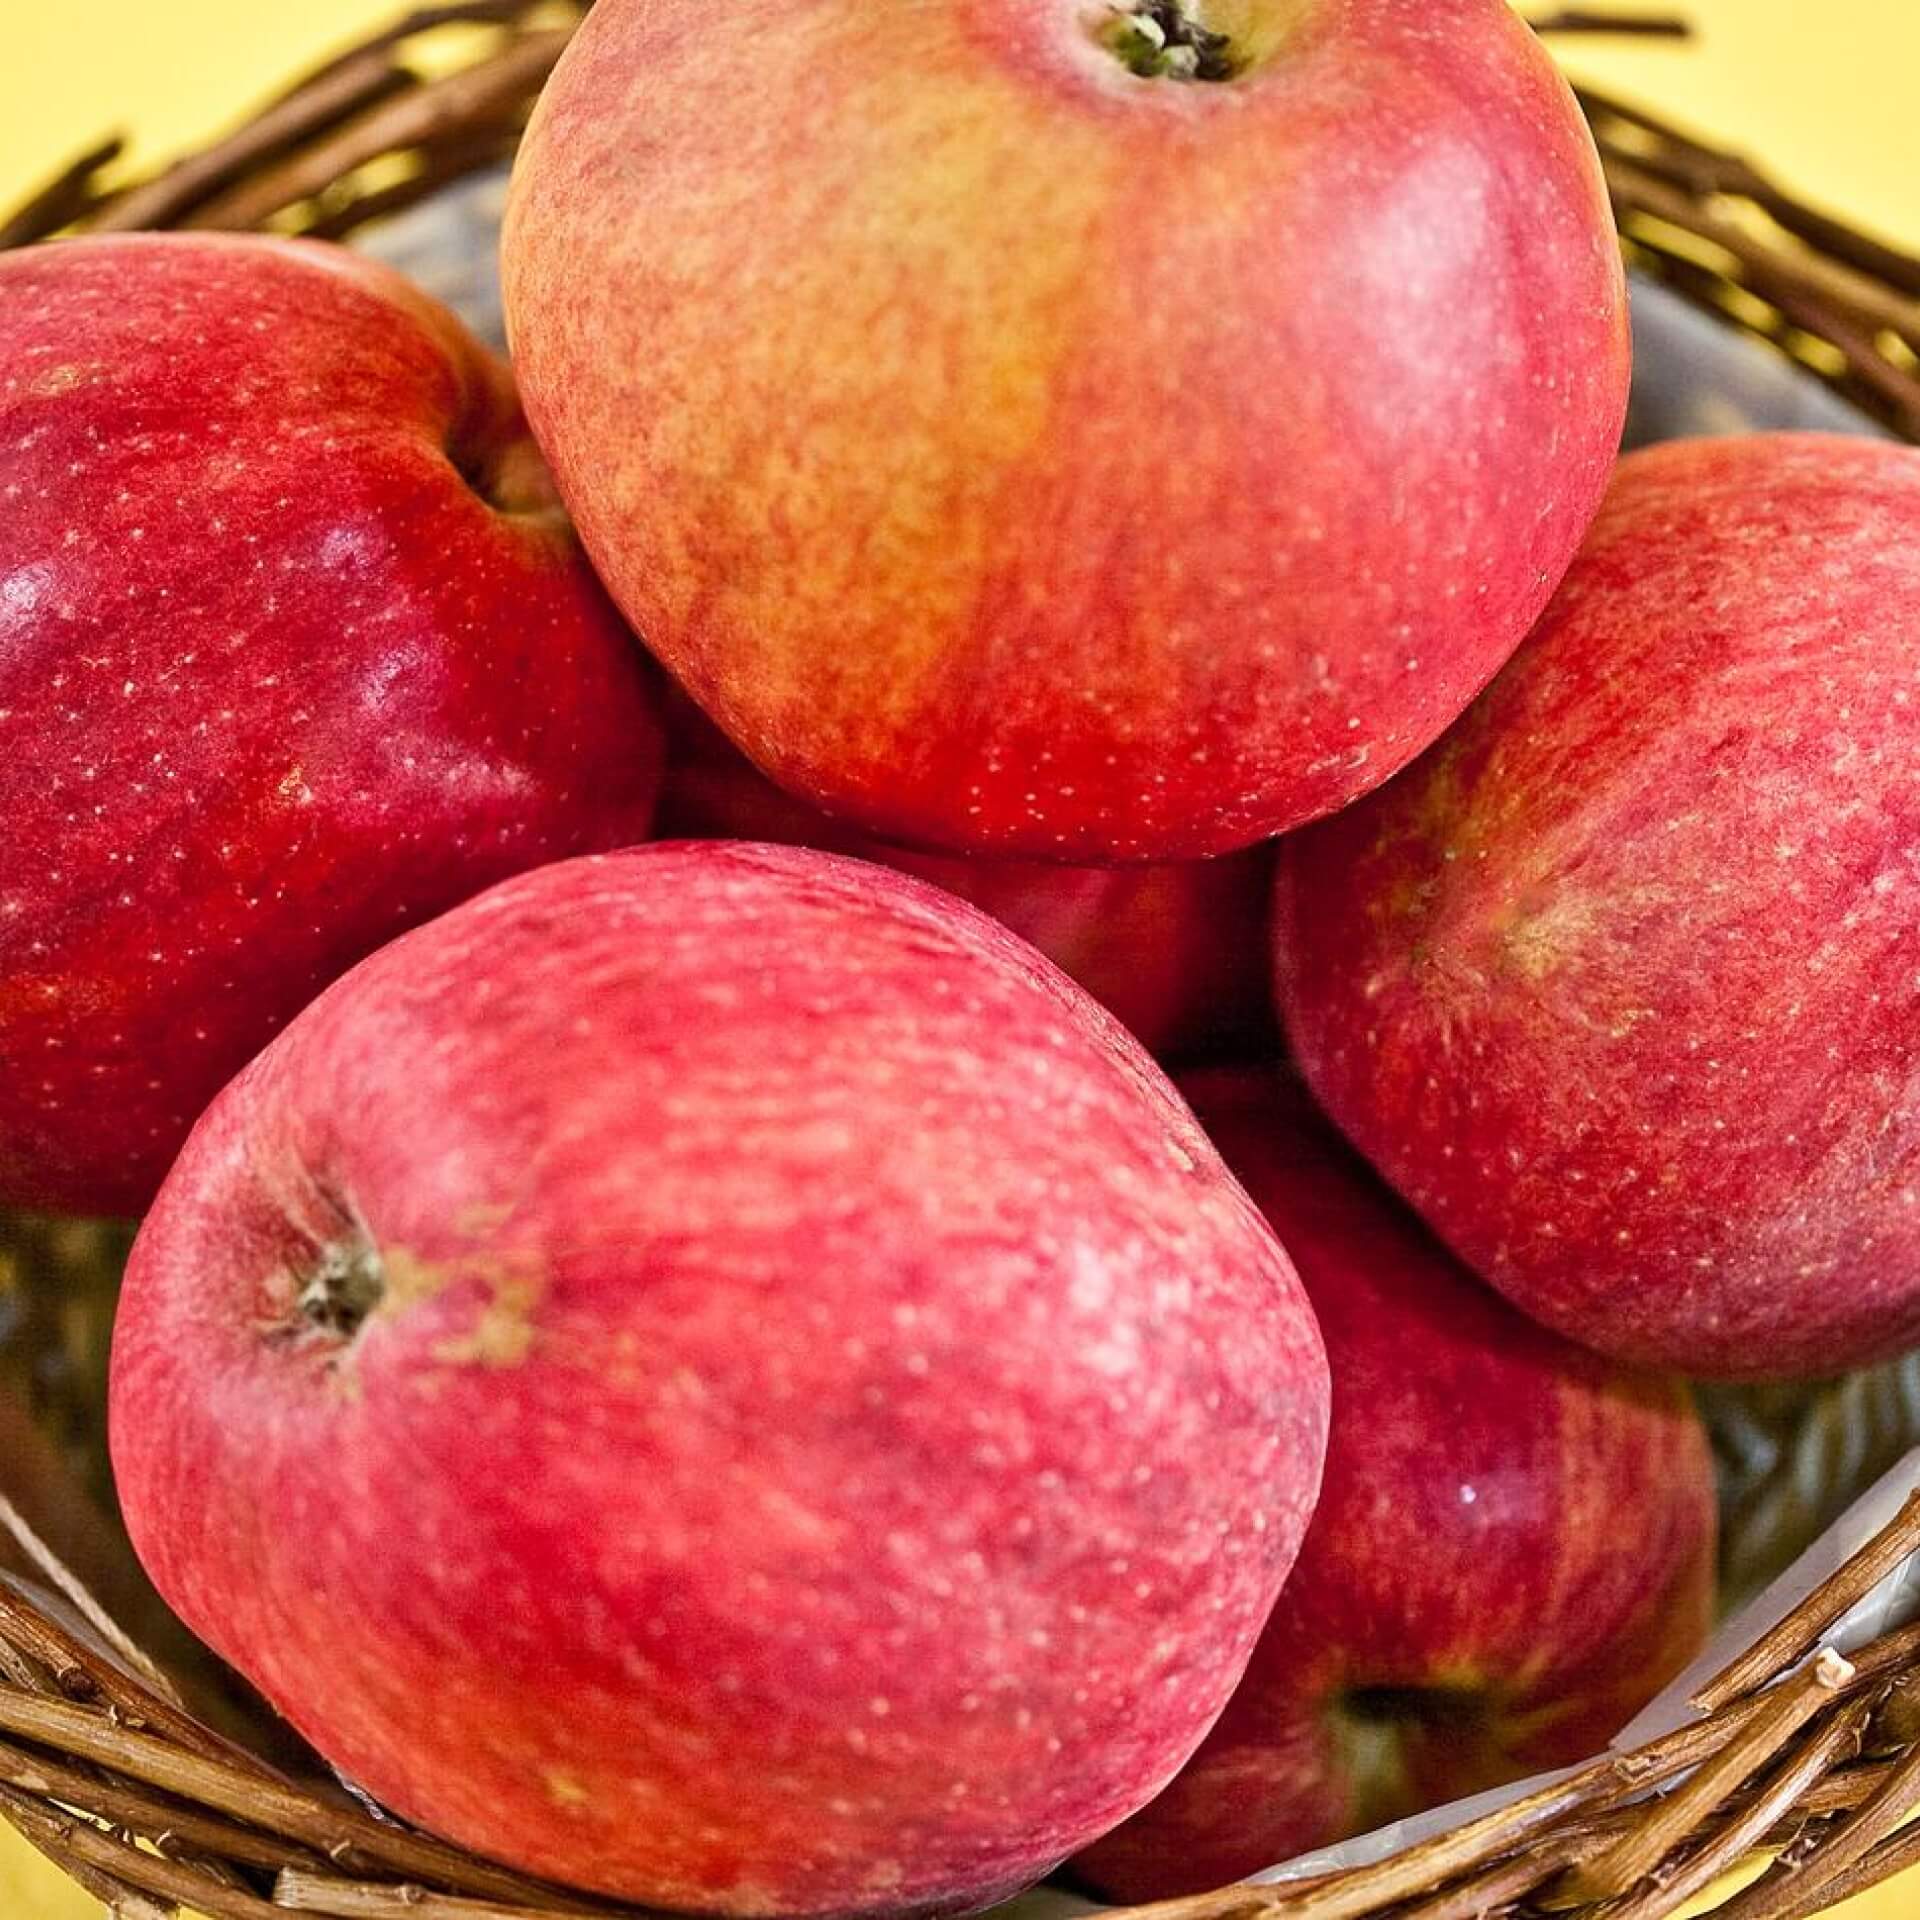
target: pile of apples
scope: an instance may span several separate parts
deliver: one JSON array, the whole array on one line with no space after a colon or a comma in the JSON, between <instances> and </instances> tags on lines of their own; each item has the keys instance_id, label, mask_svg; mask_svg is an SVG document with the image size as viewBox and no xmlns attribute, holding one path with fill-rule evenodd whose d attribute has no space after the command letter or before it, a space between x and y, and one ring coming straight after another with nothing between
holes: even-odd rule
<instances>
[{"instance_id":1,"label":"pile of apples","mask_svg":"<svg viewBox=\"0 0 1920 1920\"><path fill-rule=\"evenodd\" d=\"M391 272L313 243L193 236L74 239L0 259L0 1201L144 1217L116 1330L113 1456L134 1542L172 1605L359 1786L454 1841L584 1889L691 1912L787 1916L964 1912L1057 1869L1123 1899L1198 1890L1439 1799L1591 1753L1698 1648L1712 1605L1712 1466L1681 1377L1823 1374L1920 1343L1920 452L1804 436L1680 444L1615 462L1630 367L1622 267L1596 159L1568 90L1501 0L599 0L540 104L518 164L503 253L517 377Z\"/></svg>"}]
</instances>

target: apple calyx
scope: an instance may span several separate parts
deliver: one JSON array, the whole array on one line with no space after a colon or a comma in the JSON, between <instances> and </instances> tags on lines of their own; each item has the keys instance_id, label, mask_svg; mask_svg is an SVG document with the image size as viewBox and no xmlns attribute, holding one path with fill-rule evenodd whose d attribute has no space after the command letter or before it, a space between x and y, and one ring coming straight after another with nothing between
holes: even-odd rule
<instances>
[{"instance_id":1,"label":"apple calyx","mask_svg":"<svg viewBox=\"0 0 1920 1920\"><path fill-rule=\"evenodd\" d=\"M385 1267L378 1248L364 1232L355 1227L344 1238L319 1245L297 1295L294 1309L301 1327L342 1344L350 1344L387 1296Z\"/></svg>"},{"instance_id":2,"label":"apple calyx","mask_svg":"<svg viewBox=\"0 0 1920 1920\"><path fill-rule=\"evenodd\" d=\"M1188 0L1112 0L1096 37L1137 77L1223 83L1236 77L1245 66L1228 34L1207 27Z\"/></svg>"}]
</instances>

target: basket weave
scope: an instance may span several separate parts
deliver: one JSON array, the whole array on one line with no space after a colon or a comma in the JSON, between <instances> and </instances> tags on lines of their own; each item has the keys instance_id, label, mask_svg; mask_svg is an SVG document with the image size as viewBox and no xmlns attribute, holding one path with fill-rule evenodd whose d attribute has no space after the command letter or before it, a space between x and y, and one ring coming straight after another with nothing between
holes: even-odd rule
<instances>
[{"instance_id":1,"label":"basket weave","mask_svg":"<svg viewBox=\"0 0 1920 1920\"><path fill-rule=\"evenodd\" d=\"M623 1911L532 1881L391 1821L297 1758L281 1772L275 1732L255 1723L242 1746L212 1726L237 1726L233 1696L160 1611L106 1510L98 1376L126 1232L116 1227L0 1218L0 1466L0 1715L0 1817L117 1913L152 1920L185 1905L216 1920L267 1920L290 1911L385 1920L510 1920ZM1728 1920L1784 1920L1818 1912L1920 1861L1920 1832L1901 1831L1920 1806L1920 1624L1894 1630L1842 1661L1821 1639L1878 1580L1920 1550L1920 1499L1861 1554L1701 1693L1695 1721L1632 1753L1608 1755L1511 1805L1365 1868L1273 1885L1248 1884L1129 1912L1157 1920L1546 1920L1663 1920L1730 1869L1765 1861L1762 1877L1721 1910ZM114 182L119 140L90 149L0 224L0 248L81 230L264 229L336 239L412 207L510 159L530 105L590 0L467 0L423 9L297 82L222 141L151 176ZM1920 262L1801 201L1745 159L1707 145L1635 108L1588 90L1579 94L1599 145L1629 265L1717 323L1764 342L1884 429L1920 441ZM1821 1528L1860 1480L1920 1438L1920 1359L1768 1406L1723 1394L1708 1406L1722 1449L1737 1578L1751 1586ZM1685 34L1681 22L1570 11L1534 20L1541 32ZM446 59L449 30L469 37Z\"/></svg>"}]
</instances>

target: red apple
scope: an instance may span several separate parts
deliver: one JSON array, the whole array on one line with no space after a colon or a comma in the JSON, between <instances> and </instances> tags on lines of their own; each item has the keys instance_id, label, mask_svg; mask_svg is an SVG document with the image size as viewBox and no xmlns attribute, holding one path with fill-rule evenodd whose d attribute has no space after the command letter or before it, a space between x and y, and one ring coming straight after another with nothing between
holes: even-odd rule
<instances>
[{"instance_id":1,"label":"red apple","mask_svg":"<svg viewBox=\"0 0 1920 1920\"><path fill-rule=\"evenodd\" d=\"M1087 996L983 914L889 870L802 850L678 842L524 875L381 951L320 998L216 1101L171 1174L136 1244L115 1342L114 1459L133 1538L164 1594L331 1759L396 1810L488 1854L587 1888L681 1910L790 1915L968 1909L1030 1881L1151 1797L1193 1749L1231 1692L1307 1523L1323 1450L1327 1382L1316 1328L1284 1254L1157 1068Z\"/></svg>"},{"instance_id":2,"label":"red apple","mask_svg":"<svg viewBox=\"0 0 1920 1920\"><path fill-rule=\"evenodd\" d=\"M1283 856L1278 939L1284 1009L1305 1075L1343 1129L1477 1271L1546 1324L1619 1357L1737 1378L1834 1373L1920 1342L1920 949L1920 701L1920 452L1849 440L1781 435L1659 447L1626 460L1591 541L1531 641L1436 752L1378 797L1301 837Z\"/></svg>"},{"instance_id":3,"label":"red apple","mask_svg":"<svg viewBox=\"0 0 1920 1920\"><path fill-rule=\"evenodd\" d=\"M938 854L896 846L822 814L763 777L684 696L668 697L669 757L657 822L662 837L731 838L815 847L896 867L968 900L1020 935L1101 1001L1149 1051L1163 1057L1260 1053L1277 1044L1271 1004L1268 927L1274 850L1268 845L1212 860L1117 868Z\"/></svg>"},{"instance_id":4,"label":"red apple","mask_svg":"<svg viewBox=\"0 0 1920 1920\"><path fill-rule=\"evenodd\" d=\"M1238 848L1340 806L1384 780L1442 732L1521 640L1570 558L1601 496L1624 416L1629 356L1620 262L1596 155L1569 91L1506 0L963 0L876 8L870 0L600 0L542 98L517 168L504 249L507 307L530 417L602 576L658 654L754 762L815 804L892 837L970 851L1076 861L1179 859Z\"/></svg>"},{"instance_id":5,"label":"red apple","mask_svg":"<svg viewBox=\"0 0 1920 1920\"><path fill-rule=\"evenodd\" d=\"M1297 1563L1229 1707L1178 1780L1151 1805L1081 1856L1078 1869L1106 1892L1135 1901L1224 1884L1445 1800L1593 1755L1700 1649L1711 1611L1716 1513L1711 1457L1703 1429L1678 1381L1629 1371L1539 1329L1476 1284L1310 1109L1303 1094L1259 1073L1210 1073L1183 1083L1203 1123L1289 1249L1323 1328L1335 1395L1323 1494Z\"/></svg>"},{"instance_id":6,"label":"red apple","mask_svg":"<svg viewBox=\"0 0 1920 1920\"><path fill-rule=\"evenodd\" d=\"M654 693L632 641L588 572L517 410L506 371L453 317L391 273L333 248L258 239L170 236L82 240L0 258L0 1034L0 1201L92 1212L135 1211L147 1201L196 1116L225 1080L324 983L400 929L523 867L645 836L661 759Z\"/></svg>"}]
</instances>

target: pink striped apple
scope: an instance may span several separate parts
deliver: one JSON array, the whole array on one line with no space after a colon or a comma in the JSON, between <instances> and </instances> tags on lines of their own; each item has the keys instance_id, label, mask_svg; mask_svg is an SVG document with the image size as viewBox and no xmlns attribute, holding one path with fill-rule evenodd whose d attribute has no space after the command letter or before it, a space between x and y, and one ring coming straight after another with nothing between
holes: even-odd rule
<instances>
[{"instance_id":1,"label":"pink striped apple","mask_svg":"<svg viewBox=\"0 0 1920 1920\"><path fill-rule=\"evenodd\" d=\"M1219 1071L1182 1082L1211 1135L1289 1249L1324 1330L1335 1400L1323 1494L1295 1567L1228 1708L1180 1777L1153 1804L1081 1855L1078 1870L1109 1893L1132 1901L1200 1892L1436 1804L1595 1754L1699 1649L1710 1623L1717 1513L1710 1450L1682 1383L1604 1360L1535 1326L1473 1280L1315 1113L1301 1090L1270 1073Z\"/></svg>"},{"instance_id":2,"label":"pink striped apple","mask_svg":"<svg viewBox=\"0 0 1920 1920\"><path fill-rule=\"evenodd\" d=\"M1231 1693L1304 1531L1319 1477L1328 1395L1319 1334L1284 1252L1156 1067L1080 990L984 914L888 869L795 849L675 842L523 875L380 951L313 1004L216 1101L170 1176L136 1243L115 1340L114 1459L133 1538L164 1595L332 1760L397 1811L509 1863L654 1906L737 1915L968 1910L1033 1879L1152 1797L1194 1748Z\"/></svg>"},{"instance_id":3,"label":"pink striped apple","mask_svg":"<svg viewBox=\"0 0 1920 1920\"><path fill-rule=\"evenodd\" d=\"M1625 459L1592 538L1528 644L1441 746L1400 782L1284 848L1277 918L1281 1001L1304 1075L1344 1131L1473 1269L1534 1318L1606 1353L1703 1375L1757 1378L1827 1375L1920 1345L1920 783L1920 450L1819 435L1765 435L1655 447Z\"/></svg>"}]
</instances>

